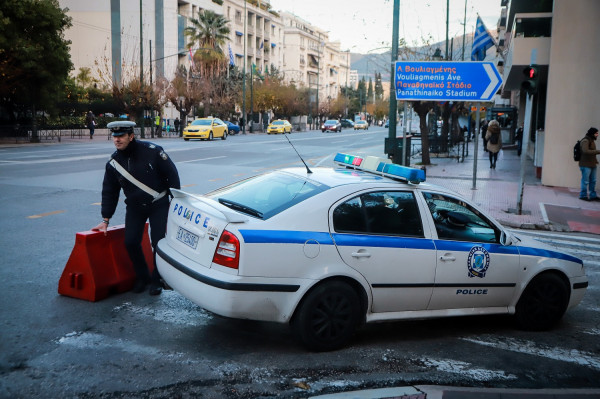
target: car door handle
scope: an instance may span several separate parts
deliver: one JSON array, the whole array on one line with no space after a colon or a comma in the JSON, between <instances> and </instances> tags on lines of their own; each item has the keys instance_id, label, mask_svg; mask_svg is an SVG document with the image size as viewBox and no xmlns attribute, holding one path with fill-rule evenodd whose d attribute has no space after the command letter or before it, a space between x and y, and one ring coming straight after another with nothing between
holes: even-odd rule
<instances>
[{"instance_id":1,"label":"car door handle","mask_svg":"<svg viewBox=\"0 0 600 399\"><path fill-rule=\"evenodd\" d=\"M368 252L354 252L350 254L353 255L351 256L358 258L370 257L372 255Z\"/></svg>"},{"instance_id":2,"label":"car door handle","mask_svg":"<svg viewBox=\"0 0 600 399\"><path fill-rule=\"evenodd\" d=\"M442 255L441 257L440 255L440 260L443 261L454 261L457 259L454 256L450 255Z\"/></svg>"}]
</instances>

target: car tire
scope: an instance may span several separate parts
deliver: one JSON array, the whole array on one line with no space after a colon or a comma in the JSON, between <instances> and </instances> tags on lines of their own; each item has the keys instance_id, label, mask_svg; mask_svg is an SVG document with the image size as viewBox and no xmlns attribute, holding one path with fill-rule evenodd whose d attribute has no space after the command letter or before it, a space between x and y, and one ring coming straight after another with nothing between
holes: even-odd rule
<instances>
[{"instance_id":1,"label":"car tire","mask_svg":"<svg viewBox=\"0 0 600 399\"><path fill-rule=\"evenodd\" d=\"M558 323L564 314L567 308L570 294L568 284L556 274L550 273L544 273L534 278L527 286L523 292L516 306L515 313L515 317L518 324L522 329L533 331L541 331L550 329Z\"/></svg>"},{"instance_id":2,"label":"car tire","mask_svg":"<svg viewBox=\"0 0 600 399\"><path fill-rule=\"evenodd\" d=\"M292 319L291 326L293 331L297 338L307 349L315 351L328 351L337 349L345 345L352 337L360 322L360 300L355 290L347 284L340 281L336 281L322 284L314 288L303 298Z\"/></svg>"},{"instance_id":3,"label":"car tire","mask_svg":"<svg viewBox=\"0 0 600 399\"><path fill-rule=\"evenodd\" d=\"M222 140L226 140L227 138L228 132L226 131L223 132Z\"/></svg>"},{"instance_id":4,"label":"car tire","mask_svg":"<svg viewBox=\"0 0 600 399\"><path fill-rule=\"evenodd\" d=\"M189 138L184 138L184 141L189 141Z\"/></svg>"},{"instance_id":5,"label":"car tire","mask_svg":"<svg viewBox=\"0 0 600 399\"><path fill-rule=\"evenodd\" d=\"M211 141L213 140L213 135L212 131L208 133L210 134L209 135L208 140Z\"/></svg>"},{"instance_id":6,"label":"car tire","mask_svg":"<svg viewBox=\"0 0 600 399\"><path fill-rule=\"evenodd\" d=\"M325 130L323 128L322 133L325 133Z\"/></svg>"}]
</instances>

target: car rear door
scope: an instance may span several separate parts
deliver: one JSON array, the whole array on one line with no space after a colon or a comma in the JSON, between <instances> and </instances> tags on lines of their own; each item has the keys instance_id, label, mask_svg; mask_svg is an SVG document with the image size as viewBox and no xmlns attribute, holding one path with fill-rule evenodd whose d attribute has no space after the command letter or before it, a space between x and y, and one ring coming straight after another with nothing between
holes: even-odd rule
<instances>
[{"instance_id":1,"label":"car rear door","mask_svg":"<svg viewBox=\"0 0 600 399\"><path fill-rule=\"evenodd\" d=\"M426 309L429 302L435 277L436 253L433 241L426 237L415 195L409 190L380 190L366 192L346 198L333 206L330 215L330 229L340 256L347 265L360 272L371 285L373 299L372 312L393 312Z\"/></svg>"}]
</instances>

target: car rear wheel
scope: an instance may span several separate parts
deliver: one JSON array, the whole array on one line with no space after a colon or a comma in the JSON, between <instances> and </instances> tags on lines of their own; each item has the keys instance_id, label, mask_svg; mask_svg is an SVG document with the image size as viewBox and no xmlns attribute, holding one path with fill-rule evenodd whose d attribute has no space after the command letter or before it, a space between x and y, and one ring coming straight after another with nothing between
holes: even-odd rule
<instances>
[{"instance_id":1,"label":"car rear wheel","mask_svg":"<svg viewBox=\"0 0 600 399\"><path fill-rule=\"evenodd\" d=\"M535 277L528 285L521 296L516 306L515 318L520 327L526 330L540 331L549 329L558 323L567 309L569 298L569 292L568 285L558 275L547 273Z\"/></svg>"},{"instance_id":2,"label":"car rear wheel","mask_svg":"<svg viewBox=\"0 0 600 399\"><path fill-rule=\"evenodd\" d=\"M189 141L189 138L184 138L184 141Z\"/></svg>"},{"instance_id":3,"label":"car rear wheel","mask_svg":"<svg viewBox=\"0 0 600 399\"><path fill-rule=\"evenodd\" d=\"M349 285L339 281L334 281L316 287L303 299L292 320L291 326L294 333L303 345L310 350L319 351L327 351L339 348L346 344L355 332L360 320L360 303L358 295Z\"/></svg>"},{"instance_id":4,"label":"car rear wheel","mask_svg":"<svg viewBox=\"0 0 600 399\"><path fill-rule=\"evenodd\" d=\"M227 138L228 132L226 131L223 132L222 140L226 140Z\"/></svg>"}]
</instances>

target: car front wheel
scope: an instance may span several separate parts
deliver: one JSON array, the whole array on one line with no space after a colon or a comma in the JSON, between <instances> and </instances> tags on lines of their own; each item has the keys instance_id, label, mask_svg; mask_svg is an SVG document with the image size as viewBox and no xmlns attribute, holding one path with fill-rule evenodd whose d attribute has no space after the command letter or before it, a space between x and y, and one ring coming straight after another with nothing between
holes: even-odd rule
<instances>
[{"instance_id":1,"label":"car front wheel","mask_svg":"<svg viewBox=\"0 0 600 399\"><path fill-rule=\"evenodd\" d=\"M567 309L569 298L569 291L568 286L558 275L546 273L535 277L528 285L522 294L516 306L515 318L520 327L526 330L540 331L549 329L558 323Z\"/></svg>"},{"instance_id":2,"label":"car front wheel","mask_svg":"<svg viewBox=\"0 0 600 399\"><path fill-rule=\"evenodd\" d=\"M212 130L209 134L208 140L211 141L213 140L213 135Z\"/></svg>"},{"instance_id":3,"label":"car front wheel","mask_svg":"<svg viewBox=\"0 0 600 399\"><path fill-rule=\"evenodd\" d=\"M358 295L349 285L339 281L335 281L318 286L308 293L299 306L292 320L291 326L294 333L303 345L310 350L319 351L330 351L344 346L350 339L354 333L360 321L360 303Z\"/></svg>"},{"instance_id":4,"label":"car front wheel","mask_svg":"<svg viewBox=\"0 0 600 399\"><path fill-rule=\"evenodd\" d=\"M222 140L226 140L227 138L228 132L226 131L223 132Z\"/></svg>"}]
</instances>

